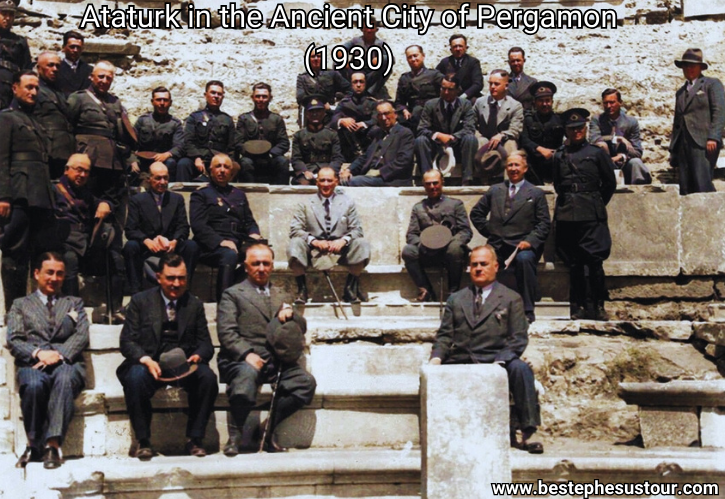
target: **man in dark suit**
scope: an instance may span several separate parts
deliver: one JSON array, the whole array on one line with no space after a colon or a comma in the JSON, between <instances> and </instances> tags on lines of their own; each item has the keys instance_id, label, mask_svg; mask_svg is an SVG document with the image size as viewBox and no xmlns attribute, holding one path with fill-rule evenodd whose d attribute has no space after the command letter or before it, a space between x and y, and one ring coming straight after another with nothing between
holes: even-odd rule
<instances>
[{"instance_id":1,"label":"man in dark suit","mask_svg":"<svg viewBox=\"0 0 725 499\"><path fill-rule=\"evenodd\" d=\"M182 386L187 393L189 406L186 433L186 452L190 455L203 458L206 454L202 443L218 392L217 377L208 364L214 353L206 319L203 303L196 297L187 292L187 271L183 260L178 254L166 253L161 259L157 277L159 286L134 295L126 310L126 319L120 337L120 348L125 360L117 370L117 377L123 386L128 413L138 444L136 455L140 460L152 459L153 452L150 442L150 428L152 416L151 398L158 389L168 385ZM163 371L164 354L179 348L183 351L187 363L174 373Z\"/></svg>"},{"instance_id":2,"label":"man in dark suit","mask_svg":"<svg viewBox=\"0 0 725 499\"><path fill-rule=\"evenodd\" d=\"M685 195L700 192L714 192L715 188L712 182L714 168L722 146L722 133L725 126L725 92L719 79L702 76L702 71L707 69L708 65L704 61L701 49L691 48L686 50L681 59L675 61L675 65L683 70L683 74L687 81L676 93L676 102L672 136L670 144L671 165L679 170L680 195Z\"/></svg>"},{"instance_id":3,"label":"man in dark suit","mask_svg":"<svg viewBox=\"0 0 725 499\"><path fill-rule=\"evenodd\" d=\"M524 109L530 109L533 104L533 96L529 91L530 86L538 80L524 73L525 55L524 49L520 47L511 47L508 52L508 62L510 69L508 90L508 95L521 103Z\"/></svg>"},{"instance_id":4,"label":"man in dark suit","mask_svg":"<svg viewBox=\"0 0 725 499\"><path fill-rule=\"evenodd\" d=\"M442 59L436 68L439 72L445 75L455 73L456 79L461 89L461 93L460 97L475 103L476 98L480 97L483 86L483 79L481 65L478 59L467 54L467 38L461 34L455 34L449 37L450 50L452 55Z\"/></svg>"},{"instance_id":5,"label":"man in dark suit","mask_svg":"<svg viewBox=\"0 0 725 499\"><path fill-rule=\"evenodd\" d=\"M522 434L522 443L515 445L532 453L543 453L543 444L528 441L540 424L540 413L533 371L521 357L528 343L528 326L520 295L495 281L498 268L496 251L489 245L476 247L470 255L470 274L472 285L452 295L447 301L443 317L431 354L430 364L466 364L495 363L506 369L509 380L509 387L514 399L514 409ZM513 445L515 435L511 435Z\"/></svg>"},{"instance_id":6,"label":"man in dark suit","mask_svg":"<svg viewBox=\"0 0 725 499\"><path fill-rule=\"evenodd\" d=\"M42 460L46 469L54 469L61 465L60 448L74 412L74 399L84 387L86 374L82 353L89 341L89 323L81 298L60 295L66 268L60 255L56 253L43 253L38 259L34 269L34 277L38 284L37 291L14 302L7 318L7 342L18 369L17 375L24 425L28 441L27 447L16 466L25 467L28 462Z\"/></svg>"},{"instance_id":7,"label":"man in dark suit","mask_svg":"<svg viewBox=\"0 0 725 499\"><path fill-rule=\"evenodd\" d=\"M439 170L430 170L423 175L423 183L428 198L419 202L413 207L406 236L406 244L401 254L407 271L419 290L417 301L436 301L435 294L424 269L424 265L444 265L448 273L448 284L449 294L458 291L465 264L467 244L472 239L472 234L464 204L460 200L443 195L443 177ZM453 237L447 246L440 250L431 250L421 245L421 232L434 225L443 225L450 229Z\"/></svg>"},{"instance_id":8,"label":"man in dark suit","mask_svg":"<svg viewBox=\"0 0 725 499\"><path fill-rule=\"evenodd\" d=\"M80 59L84 49L84 36L80 33L76 31L69 31L63 34L63 45L62 50L65 56L64 60L59 69L58 82L59 89L67 96L77 91L87 89L91 83L89 78L93 71L93 66Z\"/></svg>"},{"instance_id":9,"label":"man in dark suit","mask_svg":"<svg viewBox=\"0 0 725 499\"><path fill-rule=\"evenodd\" d=\"M352 186L412 186L414 138L413 131L397 123L397 116L393 104L389 101L380 101L377 106L377 127L372 129L369 135L371 142L365 154L354 161L348 168L341 171L340 178L342 184Z\"/></svg>"},{"instance_id":10,"label":"man in dark suit","mask_svg":"<svg viewBox=\"0 0 725 499\"><path fill-rule=\"evenodd\" d=\"M512 262L516 279L516 290L522 295L525 315L530 323L535 321L534 304L540 297L537 279L537 264L541 256L551 225L549 211L544 192L524 179L528 167L525 151L516 151L507 158L506 170L509 180L491 187L481 198L471 212L471 219L475 228L487 239L487 243L495 249L499 258L499 267L505 267L505 262L516 251L516 255Z\"/></svg>"},{"instance_id":11,"label":"man in dark suit","mask_svg":"<svg viewBox=\"0 0 725 499\"><path fill-rule=\"evenodd\" d=\"M444 77L440 87L440 97L427 101L423 109L415 143L415 150L420 172L425 173L433 168L433 158L450 147L462 165L464 180L473 178L473 164L477 149L478 141L475 136L476 126L476 117L470 102L459 97L460 88L455 78L449 74Z\"/></svg>"},{"instance_id":12,"label":"man in dark suit","mask_svg":"<svg viewBox=\"0 0 725 499\"><path fill-rule=\"evenodd\" d=\"M258 388L261 384L274 382L279 369L280 371L273 418L269 430L270 440L264 444L269 452L285 451L276 441L274 430L282 421L312 401L316 387L315 379L298 362L281 364L267 341L269 333L284 328L297 335L305 335L306 321L302 315L295 312L289 304L283 303L278 289L270 284L274 256L272 250L264 244L255 244L247 250L245 264L247 279L225 291L218 306L217 327L221 347L218 357L220 377L226 384L231 412L237 427L241 429L256 402ZM223 450L226 456L232 456L238 453L237 444L232 437Z\"/></svg>"},{"instance_id":13,"label":"man in dark suit","mask_svg":"<svg viewBox=\"0 0 725 499\"><path fill-rule=\"evenodd\" d=\"M289 266L296 278L298 286L298 302L305 303L308 297L305 274L307 268L312 262L314 250L316 256L327 255L340 255L340 264L348 266L349 271L343 295L345 301L351 302L368 301L359 286L359 276L370 261L370 245L363 237L363 229L353 200L342 193L335 193L338 183L337 172L330 167L324 167L319 172L317 182L318 193L295 209L290 229L290 243L287 250Z\"/></svg>"},{"instance_id":14,"label":"man in dark suit","mask_svg":"<svg viewBox=\"0 0 725 499\"><path fill-rule=\"evenodd\" d=\"M183 195L168 191L169 173L165 163L155 162L149 168L149 180L150 188L147 192L139 193L130 199L125 229L127 242L123 249L130 294L134 294L141 290L143 260L153 255L158 256L174 252L183 257L188 273L188 281L191 282L200 251L196 242L188 240L189 226Z\"/></svg>"}]
</instances>

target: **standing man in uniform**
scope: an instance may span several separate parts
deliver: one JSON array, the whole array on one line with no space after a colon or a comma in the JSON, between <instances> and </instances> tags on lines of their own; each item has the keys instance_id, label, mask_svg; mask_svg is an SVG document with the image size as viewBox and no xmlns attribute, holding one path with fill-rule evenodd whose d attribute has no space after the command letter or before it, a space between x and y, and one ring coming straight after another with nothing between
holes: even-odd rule
<instances>
[{"instance_id":1,"label":"standing man in uniform","mask_svg":"<svg viewBox=\"0 0 725 499\"><path fill-rule=\"evenodd\" d=\"M84 50L84 36L80 33L76 31L69 31L63 34L63 44L62 51L65 57L59 70L58 81L59 89L67 96L77 91L86 89L91 85L90 76L93 71L93 66L85 62L81 57Z\"/></svg>"},{"instance_id":2,"label":"standing man in uniform","mask_svg":"<svg viewBox=\"0 0 725 499\"><path fill-rule=\"evenodd\" d=\"M450 36L449 41L451 56L443 58L436 68L441 73L445 75L455 73L456 79L461 89L460 97L474 104L476 99L481 96L481 92L483 88L483 79L480 61L476 58L471 56L467 53L467 38L461 34L455 34Z\"/></svg>"},{"instance_id":3,"label":"standing man in uniform","mask_svg":"<svg viewBox=\"0 0 725 499\"><path fill-rule=\"evenodd\" d=\"M521 103L524 109L529 109L532 107L533 97L529 90L532 84L538 81L536 79L524 73L524 65L526 60L524 48L518 47L511 47L508 52L508 62L510 70L509 76L508 95Z\"/></svg>"},{"instance_id":4,"label":"standing man in uniform","mask_svg":"<svg viewBox=\"0 0 725 499\"><path fill-rule=\"evenodd\" d=\"M234 157L235 141L234 121L231 116L220 109L224 99L224 86L222 82L217 80L211 80L206 83L204 96L206 101L206 108L194 112L186 119L184 127L184 151L185 157L178 161L176 176L176 180L182 182L189 182L200 176L205 176L214 154L223 153Z\"/></svg>"},{"instance_id":5,"label":"standing man in uniform","mask_svg":"<svg viewBox=\"0 0 725 499\"><path fill-rule=\"evenodd\" d=\"M352 162L364 153L370 141L368 134L370 130L376 123L376 111L377 101L366 92L365 72L354 72L351 76L352 93L342 99L337 106L331 120L330 127L338 132L342 153L346 162Z\"/></svg>"},{"instance_id":6,"label":"standing man in uniform","mask_svg":"<svg viewBox=\"0 0 725 499\"><path fill-rule=\"evenodd\" d=\"M255 240L261 239L259 228L251 211L246 195L239 189L230 185L231 180L234 175L234 168L231 158L225 154L217 154L212 158L210 166L210 183L192 192L190 200L190 220L195 242L199 245L201 252L201 261L218 269L216 297L217 301L221 298L222 292L233 284L238 261L243 261L246 245Z\"/></svg>"},{"instance_id":7,"label":"standing man in uniform","mask_svg":"<svg viewBox=\"0 0 725 499\"><path fill-rule=\"evenodd\" d=\"M554 218L556 222L556 241L557 253L570 268L570 303L572 319L582 319L607 320L604 304L607 294L602 264L609 256L611 248L611 237L608 226L606 206L614 194L616 187L613 164L609 155L600 148L589 144L586 139L588 111L577 107L562 113L562 119L566 128L568 143L557 152L554 158L554 185L557 195Z\"/></svg>"},{"instance_id":8,"label":"standing man in uniform","mask_svg":"<svg viewBox=\"0 0 725 499\"><path fill-rule=\"evenodd\" d=\"M520 145L526 151L528 158L527 180L536 185L541 185L552 182L553 178L552 169L554 153L562 145L564 138L564 127L559 115L553 111L553 97L557 91L556 86L550 82L543 81L534 83L529 87L529 92L533 97L533 108L524 111L524 127L520 139Z\"/></svg>"},{"instance_id":9,"label":"standing man in uniform","mask_svg":"<svg viewBox=\"0 0 725 499\"><path fill-rule=\"evenodd\" d=\"M671 164L679 171L680 194L685 195L700 192L714 192L715 188L712 182L714 168L722 146L722 133L725 126L725 92L719 79L703 76L702 71L707 69L708 65L704 62L702 51L696 48L691 48L686 50L681 59L675 61L675 65L682 69L686 82L676 93L676 102L672 136L670 146Z\"/></svg>"},{"instance_id":10,"label":"standing man in uniform","mask_svg":"<svg viewBox=\"0 0 725 499\"><path fill-rule=\"evenodd\" d=\"M32 69L32 61L27 39L12 32L18 3L12 0L0 0L0 110L8 107L13 98L13 92L12 88L14 75L19 72Z\"/></svg>"},{"instance_id":11,"label":"standing man in uniform","mask_svg":"<svg viewBox=\"0 0 725 499\"><path fill-rule=\"evenodd\" d=\"M53 197L48 168L48 155L51 147L47 136L33 114L39 91L39 80L36 72L26 71L14 75L12 88L14 97L9 108L0 112L0 197L0 223L3 227L2 248L2 278L5 295L6 310L9 310L14 300L25 295L30 260L34 254L40 253L42 243L47 243L46 229L52 226L53 209Z\"/></svg>"},{"instance_id":12,"label":"standing man in uniform","mask_svg":"<svg viewBox=\"0 0 725 499\"><path fill-rule=\"evenodd\" d=\"M444 176L437 170L430 170L423 175L423 182L427 197L413 206L406 236L406 244L401 253L408 273L420 292L416 298L418 302L436 301L435 292L423 268L428 265L444 265L448 273L448 289L450 294L458 291L466 262L467 244L473 238L464 204L460 200L443 195ZM442 225L450 228L453 238L443 250L430 250L421 245L421 232L434 225Z\"/></svg>"},{"instance_id":13,"label":"standing man in uniform","mask_svg":"<svg viewBox=\"0 0 725 499\"><path fill-rule=\"evenodd\" d=\"M315 379L297 361L283 362L275 352L268 340L276 334L303 337L306 330L306 319L289 304L282 302L281 290L270 283L274 254L266 244L255 244L249 247L244 261L247 279L225 291L219 304L217 315L217 328L221 347L218 357L220 380L227 384L230 410L237 427L241 430L255 405L259 386L264 383L278 382L273 417L268 431L269 440L263 444L268 452L282 452L286 450L277 441L274 431L281 422L312 401L316 387ZM236 442L230 439L223 451L226 456L235 456L239 451Z\"/></svg>"},{"instance_id":14,"label":"standing man in uniform","mask_svg":"<svg viewBox=\"0 0 725 499\"><path fill-rule=\"evenodd\" d=\"M153 111L139 117L134 126L138 140L137 150L149 153L155 153L151 159L138 158L132 163L131 167L134 172L148 171L151 164L155 162L162 162L167 168L171 183L177 180L177 162L182 156L184 152L184 129L180 120L168 112L172 104L171 92L165 87L157 87L152 90L151 99Z\"/></svg>"},{"instance_id":15,"label":"standing man in uniform","mask_svg":"<svg viewBox=\"0 0 725 499\"><path fill-rule=\"evenodd\" d=\"M395 102L396 109L403 118L399 120L400 124L412 130L415 134L418 129L421 114L424 106L428 100L436 98L440 95L440 86L444 75L436 70L425 67L425 54L423 48L419 45L411 45L405 49L406 59L411 71L404 73L398 81Z\"/></svg>"},{"instance_id":16,"label":"standing man in uniform","mask_svg":"<svg viewBox=\"0 0 725 499\"><path fill-rule=\"evenodd\" d=\"M43 52L38 56L37 69L39 77L39 93L34 112L36 118L47 134L50 142L49 161L51 179L57 179L63 174L67 160L75 151L75 138L73 134L73 129L69 121L69 111L66 96L57 86L59 68L62 64L59 56L52 52Z\"/></svg>"},{"instance_id":17,"label":"standing man in uniform","mask_svg":"<svg viewBox=\"0 0 725 499\"><path fill-rule=\"evenodd\" d=\"M324 127L325 107L321 100L313 97L308 102L305 109L305 117L306 127L294 134L293 139L291 161L295 176L292 183L298 185L314 185L316 176L322 168L326 166L331 168L338 174L344 159L340 148L339 135L329 128Z\"/></svg>"},{"instance_id":18,"label":"standing man in uniform","mask_svg":"<svg viewBox=\"0 0 725 499\"><path fill-rule=\"evenodd\" d=\"M253 110L238 117L236 146L241 168L240 177L242 182L250 182L269 183L275 185L287 185L289 178L289 162L284 156L290 148L290 144L284 120L280 115L269 110L269 106L273 98L271 85L261 82L253 85L252 90Z\"/></svg>"},{"instance_id":19,"label":"standing man in uniform","mask_svg":"<svg viewBox=\"0 0 725 499\"><path fill-rule=\"evenodd\" d=\"M127 241L123 249L129 293L133 295L142 289L143 261L150 256L162 256L169 253L178 253L184 260L187 272L187 281L191 283L199 255L199 249L197 243L189 240L189 224L184 200L181 194L168 191L169 173L165 163L153 162L149 169L149 189L145 192L137 194L130 199L125 231Z\"/></svg>"}]
</instances>

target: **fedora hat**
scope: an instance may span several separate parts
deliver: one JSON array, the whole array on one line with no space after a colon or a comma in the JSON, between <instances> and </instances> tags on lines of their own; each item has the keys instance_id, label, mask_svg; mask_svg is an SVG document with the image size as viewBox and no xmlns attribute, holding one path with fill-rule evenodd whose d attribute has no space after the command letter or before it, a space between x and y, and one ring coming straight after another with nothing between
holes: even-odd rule
<instances>
[{"instance_id":1,"label":"fedora hat","mask_svg":"<svg viewBox=\"0 0 725 499\"><path fill-rule=\"evenodd\" d=\"M278 359L284 364L291 364L296 362L302 356L305 346L305 331L297 322L290 320L282 324L276 318L268 324L266 336L268 342L273 349Z\"/></svg>"},{"instance_id":2,"label":"fedora hat","mask_svg":"<svg viewBox=\"0 0 725 499\"><path fill-rule=\"evenodd\" d=\"M159 361L159 365L162 371L159 381L166 382L172 382L183 378L191 374L197 370L198 366L195 364L189 364L185 353L182 349L177 347L161 354Z\"/></svg>"},{"instance_id":3,"label":"fedora hat","mask_svg":"<svg viewBox=\"0 0 725 499\"><path fill-rule=\"evenodd\" d=\"M682 68L684 64L701 64L703 71L709 68L708 64L704 62L703 57L703 53L701 49L697 48L688 48L683 54L681 59L675 60L675 64L678 68Z\"/></svg>"},{"instance_id":4,"label":"fedora hat","mask_svg":"<svg viewBox=\"0 0 725 499\"><path fill-rule=\"evenodd\" d=\"M499 144L496 148L490 148L490 142L479 148L474 159L474 165L479 175L484 178L496 178L502 175L504 171L504 165L507 155L503 145Z\"/></svg>"}]
</instances>

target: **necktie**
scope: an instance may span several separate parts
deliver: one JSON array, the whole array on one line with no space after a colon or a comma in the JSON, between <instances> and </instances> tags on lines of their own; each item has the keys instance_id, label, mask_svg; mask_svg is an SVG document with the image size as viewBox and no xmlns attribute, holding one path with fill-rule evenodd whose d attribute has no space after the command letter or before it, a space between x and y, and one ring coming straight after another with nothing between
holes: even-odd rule
<instances>
[{"instance_id":1,"label":"necktie","mask_svg":"<svg viewBox=\"0 0 725 499\"><path fill-rule=\"evenodd\" d=\"M48 296L46 305L50 319L49 324L51 328L54 328L55 324L53 309L53 305L54 297L52 296Z\"/></svg>"},{"instance_id":2,"label":"necktie","mask_svg":"<svg viewBox=\"0 0 725 499\"><path fill-rule=\"evenodd\" d=\"M330 199L326 198L324 202L325 214L325 231L327 236L329 236L331 232L331 224L330 203Z\"/></svg>"},{"instance_id":3,"label":"necktie","mask_svg":"<svg viewBox=\"0 0 725 499\"><path fill-rule=\"evenodd\" d=\"M509 191L509 196L512 200L513 199L516 193L516 186L513 184L511 184Z\"/></svg>"},{"instance_id":4,"label":"necktie","mask_svg":"<svg viewBox=\"0 0 725 499\"><path fill-rule=\"evenodd\" d=\"M476 288L476 293L474 306L474 310L476 318L480 317L483 307L482 289L480 288Z\"/></svg>"},{"instance_id":5,"label":"necktie","mask_svg":"<svg viewBox=\"0 0 725 499\"><path fill-rule=\"evenodd\" d=\"M269 297L269 292L266 286L259 286L258 291L262 296Z\"/></svg>"},{"instance_id":6,"label":"necktie","mask_svg":"<svg viewBox=\"0 0 725 499\"><path fill-rule=\"evenodd\" d=\"M172 322L176 321L176 306L175 301L170 301L167 305L167 317L170 322Z\"/></svg>"},{"instance_id":7,"label":"necktie","mask_svg":"<svg viewBox=\"0 0 725 499\"><path fill-rule=\"evenodd\" d=\"M460 59L455 59L455 64L457 69L460 69L462 65L462 58Z\"/></svg>"},{"instance_id":8,"label":"necktie","mask_svg":"<svg viewBox=\"0 0 725 499\"><path fill-rule=\"evenodd\" d=\"M452 104L448 103L446 105L446 119L448 126L452 125L452 123L451 123L454 111L454 107Z\"/></svg>"},{"instance_id":9,"label":"necktie","mask_svg":"<svg viewBox=\"0 0 725 499\"><path fill-rule=\"evenodd\" d=\"M489 139L498 133L497 126L498 104L494 99L489 99L489 115L487 120L486 127L487 138Z\"/></svg>"}]
</instances>

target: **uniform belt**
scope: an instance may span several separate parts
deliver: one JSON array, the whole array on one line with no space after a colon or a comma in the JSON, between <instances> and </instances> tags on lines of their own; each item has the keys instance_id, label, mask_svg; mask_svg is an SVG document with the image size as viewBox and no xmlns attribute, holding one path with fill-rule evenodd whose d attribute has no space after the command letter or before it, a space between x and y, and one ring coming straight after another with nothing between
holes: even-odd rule
<instances>
[{"instance_id":1,"label":"uniform belt","mask_svg":"<svg viewBox=\"0 0 725 499\"><path fill-rule=\"evenodd\" d=\"M232 233L246 235L247 233L241 226L241 224L236 222L228 222L222 223L217 225L218 230L228 230Z\"/></svg>"},{"instance_id":2,"label":"uniform belt","mask_svg":"<svg viewBox=\"0 0 725 499\"><path fill-rule=\"evenodd\" d=\"M0 60L0 67L4 68L14 73L20 71L20 67L17 65L11 62L4 60Z\"/></svg>"},{"instance_id":3,"label":"uniform belt","mask_svg":"<svg viewBox=\"0 0 725 499\"><path fill-rule=\"evenodd\" d=\"M101 136L106 138L115 139L115 134L113 130L97 128L78 127L74 130L76 135L92 135Z\"/></svg>"},{"instance_id":4,"label":"uniform belt","mask_svg":"<svg viewBox=\"0 0 725 499\"><path fill-rule=\"evenodd\" d=\"M562 186L563 192L575 193L594 192L599 191L599 185L577 184L572 184L570 185Z\"/></svg>"},{"instance_id":5,"label":"uniform belt","mask_svg":"<svg viewBox=\"0 0 725 499\"><path fill-rule=\"evenodd\" d=\"M48 158L46 154L33 152L19 152L11 154L11 161L28 161L47 162Z\"/></svg>"}]
</instances>

